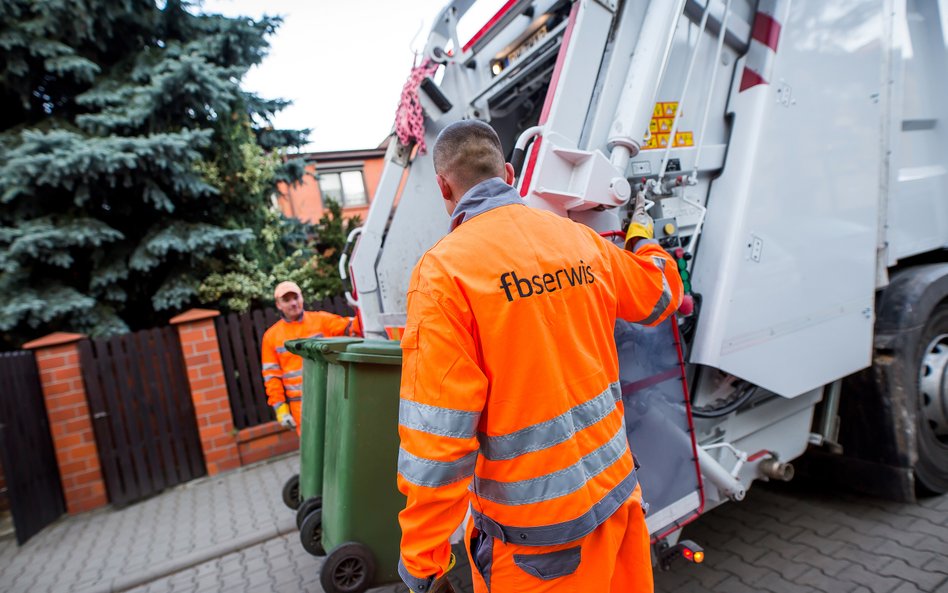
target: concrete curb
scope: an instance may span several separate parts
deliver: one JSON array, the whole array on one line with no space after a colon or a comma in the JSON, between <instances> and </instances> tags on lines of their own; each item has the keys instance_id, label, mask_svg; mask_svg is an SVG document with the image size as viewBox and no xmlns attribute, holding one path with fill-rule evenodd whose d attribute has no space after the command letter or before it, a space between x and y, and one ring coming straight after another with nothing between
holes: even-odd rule
<instances>
[{"instance_id":1,"label":"concrete curb","mask_svg":"<svg viewBox=\"0 0 948 593\"><path fill-rule=\"evenodd\" d=\"M103 583L75 593L120 593L224 556L297 530L295 518L289 518L257 532L250 534L216 545L200 549L186 555L157 564L142 572L134 575L121 575Z\"/></svg>"}]
</instances>

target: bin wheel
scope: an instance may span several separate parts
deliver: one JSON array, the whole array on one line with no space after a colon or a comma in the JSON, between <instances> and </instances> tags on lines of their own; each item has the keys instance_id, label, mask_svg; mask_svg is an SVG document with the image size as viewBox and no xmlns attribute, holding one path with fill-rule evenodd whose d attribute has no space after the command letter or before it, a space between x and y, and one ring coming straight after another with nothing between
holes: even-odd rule
<instances>
[{"instance_id":1,"label":"bin wheel","mask_svg":"<svg viewBox=\"0 0 948 593\"><path fill-rule=\"evenodd\" d=\"M362 544L354 542L348 542L340 545L331 551L327 557L321 571L320 580L322 586L326 593L363 593L373 581L376 568L374 558L368 547Z\"/></svg>"},{"instance_id":2,"label":"bin wheel","mask_svg":"<svg viewBox=\"0 0 948 593\"><path fill-rule=\"evenodd\" d=\"M292 510L296 510L300 505L299 479L299 475L297 474L287 480L283 487L282 494L283 501L286 506Z\"/></svg>"},{"instance_id":3,"label":"bin wheel","mask_svg":"<svg viewBox=\"0 0 948 593\"><path fill-rule=\"evenodd\" d=\"M322 534L321 508L317 507L309 512L302 522L300 528L300 538L303 548L312 555L317 556L325 556L326 554L321 542Z\"/></svg>"},{"instance_id":4,"label":"bin wheel","mask_svg":"<svg viewBox=\"0 0 948 593\"><path fill-rule=\"evenodd\" d=\"M321 507L321 497L317 496L315 497L311 497L303 501L297 510L296 519L297 528L301 529L306 516L313 510Z\"/></svg>"}]
</instances>

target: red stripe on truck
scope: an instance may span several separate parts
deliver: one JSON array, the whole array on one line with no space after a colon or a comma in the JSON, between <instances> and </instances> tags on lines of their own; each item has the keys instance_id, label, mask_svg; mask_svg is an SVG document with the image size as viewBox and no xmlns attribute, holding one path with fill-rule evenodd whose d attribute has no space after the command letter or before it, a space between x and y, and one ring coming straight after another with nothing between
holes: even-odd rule
<instances>
[{"instance_id":1,"label":"red stripe on truck","mask_svg":"<svg viewBox=\"0 0 948 593\"><path fill-rule=\"evenodd\" d=\"M498 23L501 19L519 0L509 0L504 6L500 8L498 12L462 47L462 52L466 52L492 28Z\"/></svg>"},{"instance_id":2,"label":"red stripe on truck","mask_svg":"<svg viewBox=\"0 0 948 593\"><path fill-rule=\"evenodd\" d=\"M739 92L743 91L754 86L768 83L762 76L750 69L745 67L743 73L740 85Z\"/></svg>"},{"instance_id":3,"label":"red stripe on truck","mask_svg":"<svg viewBox=\"0 0 948 593\"><path fill-rule=\"evenodd\" d=\"M573 29L575 24L580 3L573 3L568 20L552 75L548 88L544 103L538 123L540 125L545 124L549 115L554 97L558 89L559 78L563 68Z\"/></svg>"},{"instance_id":4,"label":"red stripe on truck","mask_svg":"<svg viewBox=\"0 0 948 593\"><path fill-rule=\"evenodd\" d=\"M574 26L576 21L580 3L576 2L572 6L555 65L538 122L540 126L547 122L555 94L558 90L559 78L562 71ZM523 176L520 189L521 196L526 196L529 189L543 136L538 136L533 142L530 149L531 150Z\"/></svg>"},{"instance_id":5,"label":"red stripe on truck","mask_svg":"<svg viewBox=\"0 0 948 593\"><path fill-rule=\"evenodd\" d=\"M769 15L758 11L755 16L751 37L776 52L782 25Z\"/></svg>"}]
</instances>

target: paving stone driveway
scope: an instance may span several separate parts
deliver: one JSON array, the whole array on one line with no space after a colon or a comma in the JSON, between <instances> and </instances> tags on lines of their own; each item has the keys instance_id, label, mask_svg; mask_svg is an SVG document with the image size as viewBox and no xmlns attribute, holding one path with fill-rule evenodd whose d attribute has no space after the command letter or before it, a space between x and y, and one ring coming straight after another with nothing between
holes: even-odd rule
<instances>
[{"instance_id":1,"label":"paving stone driveway","mask_svg":"<svg viewBox=\"0 0 948 593\"><path fill-rule=\"evenodd\" d=\"M123 509L107 508L61 519L18 548L13 538L0 540L0 593L103 593L125 589L224 555L232 550L246 548L295 530L295 517L282 503L280 493L283 482L299 468L299 457L295 455L190 482Z\"/></svg>"},{"instance_id":2,"label":"paving stone driveway","mask_svg":"<svg viewBox=\"0 0 948 593\"><path fill-rule=\"evenodd\" d=\"M916 505L893 503L836 492L824 492L785 485L753 487L744 503L726 505L697 520L684 534L706 547L707 559L701 566L677 564L672 571L656 574L656 591L663 593L735 593L756 592L785 593L873 593L948 592L948 495L925 500ZM318 578L321 561L303 551L294 532L133 590L137 593L235 591L322 592ZM468 568L459 565L455 581L459 592L471 592L469 577L463 578ZM405 593L404 585L379 588L376 593Z\"/></svg>"},{"instance_id":3,"label":"paving stone driveway","mask_svg":"<svg viewBox=\"0 0 948 593\"><path fill-rule=\"evenodd\" d=\"M124 509L108 509L59 520L19 549L12 539L0 540L0 593L210 592L266 591L319 593L320 559L308 555L299 544L293 512L284 507L279 496L283 482L299 468L296 455L211 478L195 481ZM755 485L744 502L728 504L705 515L685 530L685 536L705 546L708 558L700 567L678 563L672 571L655 575L658 593L799 593L810 592L839 593L948 593L948 494L913 504L900 504L792 484ZM459 593L471 593L469 569L463 562L453 574ZM405 586L387 586L374 593L405 593Z\"/></svg>"}]
</instances>

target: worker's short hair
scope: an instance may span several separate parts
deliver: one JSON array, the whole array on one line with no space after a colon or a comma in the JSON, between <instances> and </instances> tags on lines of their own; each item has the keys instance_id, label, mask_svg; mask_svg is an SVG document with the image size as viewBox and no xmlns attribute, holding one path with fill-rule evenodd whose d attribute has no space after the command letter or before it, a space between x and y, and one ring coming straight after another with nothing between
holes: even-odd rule
<instances>
[{"instance_id":1,"label":"worker's short hair","mask_svg":"<svg viewBox=\"0 0 948 593\"><path fill-rule=\"evenodd\" d=\"M463 120L451 124L440 132L434 144L433 155L435 172L452 178L462 186L470 187L486 179L505 176L505 161L500 140L493 128L483 121L477 120Z\"/></svg>"}]
</instances>

